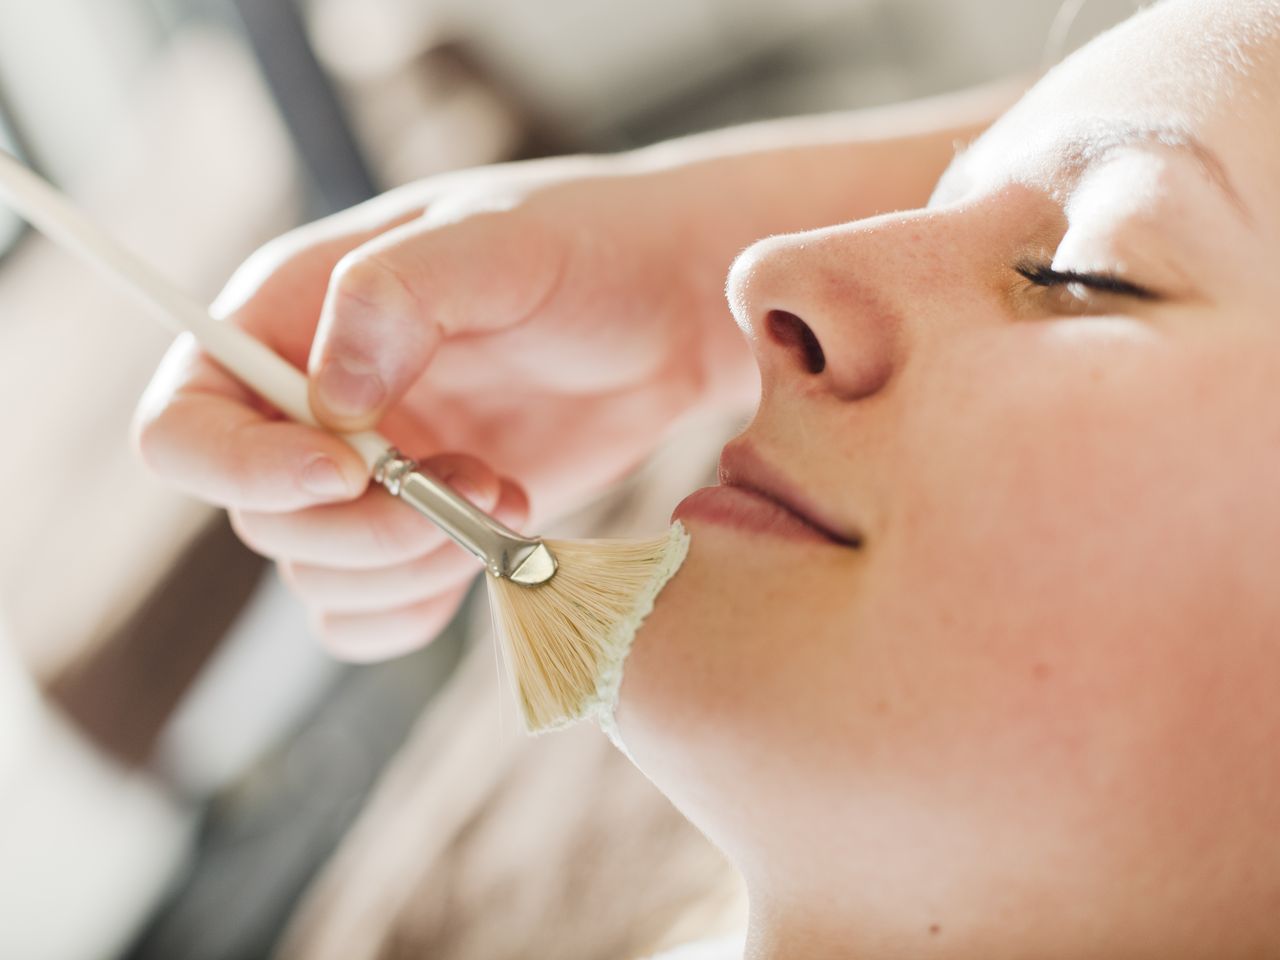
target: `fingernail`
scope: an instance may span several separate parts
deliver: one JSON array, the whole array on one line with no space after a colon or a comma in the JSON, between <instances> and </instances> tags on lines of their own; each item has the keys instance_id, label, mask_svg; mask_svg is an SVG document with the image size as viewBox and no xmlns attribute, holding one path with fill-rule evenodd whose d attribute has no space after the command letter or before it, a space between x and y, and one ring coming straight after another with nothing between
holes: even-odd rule
<instances>
[{"instance_id":1,"label":"fingernail","mask_svg":"<svg viewBox=\"0 0 1280 960\"><path fill-rule=\"evenodd\" d=\"M386 397L386 387L378 376L368 367L340 358L334 358L326 363L317 375L316 388L322 402L329 411L339 416L355 418L365 416L376 409Z\"/></svg>"},{"instance_id":2,"label":"fingernail","mask_svg":"<svg viewBox=\"0 0 1280 960\"><path fill-rule=\"evenodd\" d=\"M309 462L303 471L301 481L304 488L313 495L328 499L337 499L351 496L353 491L350 484L342 473L335 461L325 456L318 456Z\"/></svg>"}]
</instances>

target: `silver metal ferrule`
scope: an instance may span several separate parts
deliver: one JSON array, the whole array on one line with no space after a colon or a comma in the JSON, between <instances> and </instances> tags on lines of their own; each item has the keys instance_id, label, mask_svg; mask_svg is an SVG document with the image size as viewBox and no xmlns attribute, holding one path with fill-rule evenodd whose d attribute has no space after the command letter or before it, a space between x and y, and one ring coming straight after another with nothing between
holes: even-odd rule
<instances>
[{"instance_id":1,"label":"silver metal ferrule","mask_svg":"<svg viewBox=\"0 0 1280 960\"><path fill-rule=\"evenodd\" d=\"M493 575L529 586L547 582L555 572L557 565L554 556L541 540L523 537L484 513L441 481L422 471L417 462L390 447L374 465L373 478L393 495L406 502L437 525L456 542L481 560Z\"/></svg>"}]
</instances>

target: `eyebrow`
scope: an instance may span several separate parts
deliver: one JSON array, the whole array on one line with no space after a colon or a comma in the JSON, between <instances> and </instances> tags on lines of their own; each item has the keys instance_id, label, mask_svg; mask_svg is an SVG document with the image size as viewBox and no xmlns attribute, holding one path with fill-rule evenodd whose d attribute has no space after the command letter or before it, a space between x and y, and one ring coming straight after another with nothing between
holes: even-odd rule
<instances>
[{"instance_id":1,"label":"eyebrow","mask_svg":"<svg viewBox=\"0 0 1280 960\"><path fill-rule=\"evenodd\" d=\"M1188 155L1204 175L1247 222L1252 223L1251 213L1233 183L1221 158L1200 139L1190 132L1172 127L1110 123L1093 127L1079 128L1054 143L1051 150L1077 177L1089 167L1102 161L1110 153L1130 146L1144 146L1168 149ZM963 165L972 145L959 148L952 163L958 167Z\"/></svg>"}]
</instances>

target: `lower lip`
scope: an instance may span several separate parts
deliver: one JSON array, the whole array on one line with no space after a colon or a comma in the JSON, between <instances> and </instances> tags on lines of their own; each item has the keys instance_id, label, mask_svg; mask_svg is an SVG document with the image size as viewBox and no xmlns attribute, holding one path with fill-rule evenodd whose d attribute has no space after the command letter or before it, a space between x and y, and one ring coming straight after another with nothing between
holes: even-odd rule
<instances>
[{"instance_id":1,"label":"lower lip","mask_svg":"<svg viewBox=\"0 0 1280 960\"><path fill-rule=\"evenodd\" d=\"M789 539L828 544L834 543L829 537L780 505L759 494L739 487L723 486L712 486L699 489L684 499L673 511L672 520L697 520L744 531L773 535Z\"/></svg>"}]
</instances>

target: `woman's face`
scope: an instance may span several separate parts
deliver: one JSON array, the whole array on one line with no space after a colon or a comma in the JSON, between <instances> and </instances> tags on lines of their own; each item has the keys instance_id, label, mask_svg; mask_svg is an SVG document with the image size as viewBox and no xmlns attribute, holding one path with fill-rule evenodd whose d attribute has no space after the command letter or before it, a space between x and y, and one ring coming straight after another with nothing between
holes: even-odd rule
<instances>
[{"instance_id":1,"label":"woman's face","mask_svg":"<svg viewBox=\"0 0 1280 960\"><path fill-rule=\"evenodd\" d=\"M730 305L755 347L764 385L758 414L725 460L749 482L789 486L832 529L861 539L858 546L765 532L688 514L692 553L645 627L629 661L617 721L637 764L739 864L759 905L840 903L849 919L957 934L997 916L1010 936L1052 912L1067 918L1077 946L1099 943L1111 908L1189 946L1269 904L1280 918L1280 315L1280 5L1262 0L1169 0L1104 36L1061 65L952 165L927 208L759 242L741 255L729 278Z\"/></svg>"}]
</instances>

